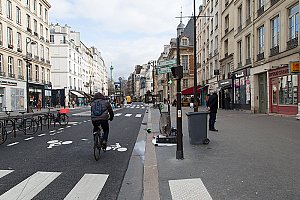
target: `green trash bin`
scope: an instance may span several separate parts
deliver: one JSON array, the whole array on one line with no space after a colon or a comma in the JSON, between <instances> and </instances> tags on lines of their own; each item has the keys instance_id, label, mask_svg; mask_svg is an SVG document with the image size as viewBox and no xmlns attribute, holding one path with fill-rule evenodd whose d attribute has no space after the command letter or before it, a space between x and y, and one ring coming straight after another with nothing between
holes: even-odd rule
<instances>
[{"instance_id":1,"label":"green trash bin","mask_svg":"<svg viewBox=\"0 0 300 200\"><path fill-rule=\"evenodd\" d=\"M190 112L186 113L186 114L188 118L188 124L189 140L190 144L196 144L194 145L203 144L207 144L211 141L207 138L207 118L208 112L202 111L198 111L200 112Z\"/></svg>"}]
</instances>

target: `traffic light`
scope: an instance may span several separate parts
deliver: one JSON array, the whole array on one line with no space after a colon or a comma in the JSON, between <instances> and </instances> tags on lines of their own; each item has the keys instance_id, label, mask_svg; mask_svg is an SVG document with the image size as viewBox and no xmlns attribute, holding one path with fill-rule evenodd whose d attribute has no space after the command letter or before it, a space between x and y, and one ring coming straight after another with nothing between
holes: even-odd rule
<instances>
[{"instance_id":1,"label":"traffic light","mask_svg":"<svg viewBox=\"0 0 300 200\"><path fill-rule=\"evenodd\" d=\"M183 66L176 66L178 67L173 67L171 68L172 74L175 79L179 79L183 78Z\"/></svg>"}]
</instances>

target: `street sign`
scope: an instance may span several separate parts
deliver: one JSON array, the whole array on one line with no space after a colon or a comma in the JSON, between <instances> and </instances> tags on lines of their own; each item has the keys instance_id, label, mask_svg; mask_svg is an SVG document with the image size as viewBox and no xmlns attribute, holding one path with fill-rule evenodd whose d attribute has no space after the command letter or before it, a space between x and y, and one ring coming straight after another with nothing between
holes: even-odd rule
<instances>
[{"instance_id":1,"label":"street sign","mask_svg":"<svg viewBox=\"0 0 300 200\"><path fill-rule=\"evenodd\" d=\"M175 66L176 65L176 61L177 60L174 59L170 60L159 62L157 66L156 65L157 72L158 74L162 74L171 73L171 68Z\"/></svg>"}]
</instances>

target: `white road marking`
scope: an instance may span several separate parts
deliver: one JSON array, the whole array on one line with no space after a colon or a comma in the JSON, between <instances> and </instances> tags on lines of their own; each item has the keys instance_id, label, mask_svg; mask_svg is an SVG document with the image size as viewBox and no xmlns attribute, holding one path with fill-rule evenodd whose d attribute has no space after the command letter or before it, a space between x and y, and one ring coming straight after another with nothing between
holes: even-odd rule
<instances>
[{"instance_id":1,"label":"white road marking","mask_svg":"<svg viewBox=\"0 0 300 200\"><path fill-rule=\"evenodd\" d=\"M41 172L39 171L37 172L20 183L2 195L0 196L0 200L16 199L29 200L33 198L48 185L62 173L58 172Z\"/></svg>"},{"instance_id":2,"label":"white road marking","mask_svg":"<svg viewBox=\"0 0 300 200\"><path fill-rule=\"evenodd\" d=\"M51 133L53 134L49 134L52 136L56 134L57 133Z\"/></svg>"},{"instance_id":3,"label":"white road marking","mask_svg":"<svg viewBox=\"0 0 300 200\"><path fill-rule=\"evenodd\" d=\"M115 116L119 116L123 114L122 113L119 113L115 114Z\"/></svg>"},{"instance_id":4,"label":"white road marking","mask_svg":"<svg viewBox=\"0 0 300 200\"><path fill-rule=\"evenodd\" d=\"M133 114L126 114L125 117L129 117Z\"/></svg>"},{"instance_id":5,"label":"white road marking","mask_svg":"<svg viewBox=\"0 0 300 200\"><path fill-rule=\"evenodd\" d=\"M83 112L72 114L74 116L91 116L91 111L87 111Z\"/></svg>"},{"instance_id":6,"label":"white road marking","mask_svg":"<svg viewBox=\"0 0 300 200\"><path fill-rule=\"evenodd\" d=\"M82 122L86 122L88 121L84 121Z\"/></svg>"},{"instance_id":7,"label":"white road marking","mask_svg":"<svg viewBox=\"0 0 300 200\"><path fill-rule=\"evenodd\" d=\"M8 146L12 146L18 144L20 142L16 142L12 143L7 145Z\"/></svg>"},{"instance_id":8,"label":"white road marking","mask_svg":"<svg viewBox=\"0 0 300 200\"><path fill-rule=\"evenodd\" d=\"M41 134L39 135L37 136L39 137L47 135L45 134Z\"/></svg>"},{"instance_id":9,"label":"white road marking","mask_svg":"<svg viewBox=\"0 0 300 200\"><path fill-rule=\"evenodd\" d=\"M26 141L34 139L34 137L28 137L30 138L23 139Z\"/></svg>"},{"instance_id":10,"label":"white road marking","mask_svg":"<svg viewBox=\"0 0 300 200\"><path fill-rule=\"evenodd\" d=\"M49 131L49 133L52 133L57 131L55 130L51 130L53 131Z\"/></svg>"},{"instance_id":11,"label":"white road marking","mask_svg":"<svg viewBox=\"0 0 300 200\"><path fill-rule=\"evenodd\" d=\"M145 109L145 107L141 107L141 109Z\"/></svg>"},{"instance_id":12,"label":"white road marking","mask_svg":"<svg viewBox=\"0 0 300 200\"><path fill-rule=\"evenodd\" d=\"M64 130L64 128L60 128L57 130Z\"/></svg>"},{"instance_id":13,"label":"white road marking","mask_svg":"<svg viewBox=\"0 0 300 200\"><path fill-rule=\"evenodd\" d=\"M169 184L171 192L172 198L174 200L180 200L184 199L195 200L200 200L198 199L205 200L212 200L212 199L205 186L200 178L197 178L193 179L189 179L173 180L169 180Z\"/></svg>"},{"instance_id":14,"label":"white road marking","mask_svg":"<svg viewBox=\"0 0 300 200\"><path fill-rule=\"evenodd\" d=\"M89 139L84 138L80 140L84 141L87 141Z\"/></svg>"},{"instance_id":15,"label":"white road marking","mask_svg":"<svg viewBox=\"0 0 300 200\"><path fill-rule=\"evenodd\" d=\"M65 128L70 128L72 126L68 126Z\"/></svg>"},{"instance_id":16,"label":"white road marking","mask_svg":"<svg viewBox=\"0 0 300 200\"><path fill-rule=\"evenodd\" d=\"M15 170L0 170L0 178L4 177L5 176L14 171Z\"/></svg>"},{"instance_id":17,"label":"white road marking","mask_svg":"<svg viewBox=\"0 0 300 200\"><path fill-rule=\"evenodd\" d=\"M136 114L135 118L136 117L138 118L142 117L142 114Z\"/></svg>"},{"instance_id":18,"label":"white road marking","mask_svg":"<svg viewBox=\"0 0 300 200\"><path fill-rule=\"evenodd\" d=\"M107 174L85 174L75 186L71 191L65 198L64 200L83 199L97 199L109 175Z\"/></svg>"},{"instance_id":19,"label":"white road marking","mask_svg":"<svg viewBox=\"0 0 300 200\"><path fill-rule=\"evenodd\" d=\"M67 123L72 125L73 124L77 124L79 122L71 122Z\"/></svg>"}]
</instances>

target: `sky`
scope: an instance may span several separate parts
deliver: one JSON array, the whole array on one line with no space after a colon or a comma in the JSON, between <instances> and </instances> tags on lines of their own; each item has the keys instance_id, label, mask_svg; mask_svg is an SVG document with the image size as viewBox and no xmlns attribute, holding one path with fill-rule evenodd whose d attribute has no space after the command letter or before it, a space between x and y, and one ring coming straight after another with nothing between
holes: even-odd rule
<instances>
[{"instance_id":1,"label":"sky","mask_svg":"<svg viewBox=\"0 0 300 200\"><path fill-rule=\"evenodd\" d=\"M51 5L49 13L50 23L63 25L67 24L73 30L80 33L81 41L88 46L94 46L100 51L105 63L109 78L111 72L109 68L113 66L113 77L114 81L120 77L127 79L130 74L134 71L135 66L145 64L152 60L157 60L160 55L163 51L164 45L170 44L170 39L176 37L176 28L180 21L179 17L182 8L183 16L191 16L193 13L193 0L47 0ZM196 13L198 13L198 7L202 4L202 0L196 0ZM183 18L183 22L185 26L190 18Z\"/></svg>"}]
</instances>

